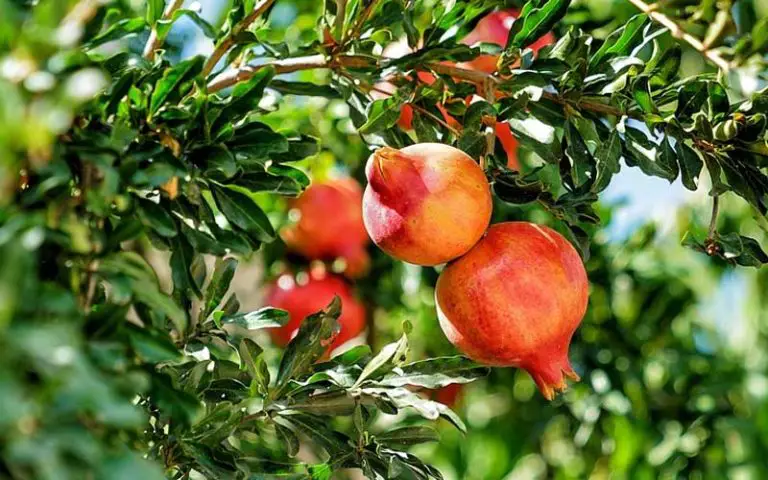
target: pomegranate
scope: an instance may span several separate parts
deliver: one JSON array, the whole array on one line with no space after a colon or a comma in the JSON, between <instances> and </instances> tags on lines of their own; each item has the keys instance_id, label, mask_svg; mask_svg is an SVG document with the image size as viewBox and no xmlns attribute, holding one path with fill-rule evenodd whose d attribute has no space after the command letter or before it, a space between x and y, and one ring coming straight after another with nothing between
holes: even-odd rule
<instances>
[{"instance_id":1,"label":"pomegranate","mask_svg":"<svg viewBox=\"0 0 768 480\"><path fill-rule=\"evenodd\" d=\"M299 198L292 202L291 207L297 211L300 217L295 224L282 230L281 234L289 249L309 259L330 259L343 258L346 263L345 274L353 279L362 275L368 268L369 258L365 248L368 242L368 237L363 224L361 207L362 203L362 188L353 178L343 178L324 182L312 184Z\"/></svg>"},{"instance_id":2,"label":"pomegranate","mask_svg":"<svg viewBox=\"0 0 768 480\"><path fill-rule=\"evenodd\" d=\"M495 366L513 366L523 368L530 373L543 395L548 399L566 388L564 376L579 380L568 361L568 347L573 334L585 314L588 298L588 281L584 266L576 250L562 235L547 227L525 222L508 222L492 225L485 236L464 256L447 266L440 275L436 288L436 301L440 324L447 337L457 348L476 361Z\"/></svg>"},{"instance_id":3,"label":"pomegranate","mask_svg":"<svg viewBox=\"0 0 768 480\"><path fill-rule=\"evenodd\" d=\"M269 329L270 334L274 342L281 347L288 344L295 334L304 318L325 308L332 300L334 296L338 295L341 301L342 311L339 319L340 331L331 344L329 351L333 350L362 333L366 324L366 315L364 306L356 299L350 286L340 277L320 271L311 271L307 283L299 284L293 276L289 274L282 275L268 287L265 301L267 305L286 310L289 314L289 322L282 327Z\"/></svg>"},{"instance_id":4,"label":"pomegranate","mask_svg":"<svg viewBox=\"0 0 768 480\"><path fill-rule=\"evenodd\" d=\"M398 150L387 147L379 149L370 157L366 166L366 173L369 183L364 193L363 202L364 225L375 244L391 256L410 263L426 266L431 266L447 262L466 253L482 236L490 220L492 203L489 186L483 171L471 157L451 146L433 143L420 143Z\"/></svg>"},{"instance_id":5,"label":"pomegranate","mask_svg":"<svg viewBox=\"0 0 768 480\"><path fill-rule=\"evenodd\" d=\"M494 44L504 47L507 41L510 28L519 14L514 8L506 10L493 12L481 19L473 30L460 41L464 44L471 45L481 42ZM496 72L497 67L498 55L481 55L470 61L459 65L463 67L488 73ZM528 47L537 52L542 48L555 42L553 33L549 32Z\"/></svg>"}]
</instances>

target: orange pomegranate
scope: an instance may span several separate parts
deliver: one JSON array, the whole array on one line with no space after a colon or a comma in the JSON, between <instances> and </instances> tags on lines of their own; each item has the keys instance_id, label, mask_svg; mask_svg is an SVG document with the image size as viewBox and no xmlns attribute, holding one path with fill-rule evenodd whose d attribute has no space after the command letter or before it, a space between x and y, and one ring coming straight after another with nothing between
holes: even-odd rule
<instances>
[{"instance_id":1,"label":"orange pomegranate","mask_svg":"<svg viewBox=\"0 0 768 480\"><path fill-rule=\"evenodd\" d=\"M314 183L298 198L289 205L298 213L299 218L296 223L284 229L281 234L289 249L309 259L330 260L342 257L346 263L345 274L354 279L368 270L369 258L366 249L368 238L363 222L361 207L362 203L362 188L353 178L343 178L319 183Z\"/></svg>"},{"instance_id":2,"label":"orange pomegranate","mask_svg":"<svg viewBox=\"0 0 768 480\"><path fill-rule=\"evenodd\" d=\"M492 203L489 186L484 173L477 163L462 151L447 145L432 143L420 143L398 150L387 147L378 150L370 157L366 166L366 173L369 183L364 193L363 202L364 224L373 241L384 251L395 258L414 264L429 266L444 263L464 254L481 238L490 220Z\"/></svg>"},{"instance_id":3,"label":"orange pomegranate","mask_svg":"<svg viewBox=\"0 0 768 480\"><path fill-rule=\"evenodd\" d=\"M576 250L562 235L547 227L525 222L508 222L492 225L485 236L466 255L451 263L441 272L436 288L436 300L440 324L448 339L460 350L475 361L496 366L516 366L528 371L545 397L552 400L556 392L566 389L565 377L578 379L568 360L568 347L573 334L585 315L588 298L588 281L584 266Z\"/></svg>"},{"instance_id":4,"label":"orange pomegranate","mask_svg":"<svg viewBox=\"0 0 768 480\"><path fill-rule=\"evenodd\" d=\"M340 298L342 310L338 320L341 328L339 333L333 341L329 349L331 351L361 334L365 328L366 322L366 315L364 305L356 299L350 286L340 277L320 271L312 271L306 283L300 283L291 274L285 274L280 277L268 287L265 299L266 304L288 311L289 317L288 323L282 327L269 329L270 334L274 342L281 347L288 344L295 334L304 318L325 308L337 294Z\"/></svg>"}]
</instances>

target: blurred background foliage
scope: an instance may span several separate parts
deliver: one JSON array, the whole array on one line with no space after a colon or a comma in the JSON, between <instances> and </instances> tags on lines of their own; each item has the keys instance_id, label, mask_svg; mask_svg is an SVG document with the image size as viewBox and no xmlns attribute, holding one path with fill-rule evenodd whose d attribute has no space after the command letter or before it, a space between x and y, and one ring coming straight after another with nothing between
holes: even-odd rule
<instances>
[{"instance_id":1,"label":"blurred background foliage","mask_svg":"<svg viewBox=\"0 0 768 480\"><path fill-rule=\"evenodd\" d=\"M582 380L554 402L545 402L526 373L502 368L460 390L454 406L469 427L465 435L443 424L440 442L414 447L413 452L451 479L618 478L707 478L768 479L768 270L738 269L680 246L683 231L699 232L710 214L705 185L690 194L677 182L670 186L660 180L644 183L625 167L605 196L599 212L603 225L594 235L587 267L592 288L588 313L572 344L571 359ZM25 386L6 368L0 368L0 431L11 427L37 431L37 425L18 425L19 418L49 418L54 425L56 417L78 409L96 417L104 429L84 436L74 425L56 425L40 440L33 436L5 445L2 457L35 464L33 478L87 478L56 475L73 458L107 458L97 478L140 478L154 468L124 446L141 444L145 417L129 403L136 386L149 382L147 372L131 368L124 377L108 379L85 358L78 307L53 283L54 267L45 263L50 252L34 253L43 235L35 228L11 230L6 223L1 233L24 232L17 242L0 242L0 327L10 323L9 314L56 315L60 320L40 329L14 323L12 335L0 336L3 364L31 364ZM55 137L67 131L79 107L107 83L101 71L87 68L70 69L66 53L48 59L49 41L68 32L58 24L75 2L61 1L36 10L40 16L23 58L1 59L0 96L0 191L11 191L19 181L16 159L23 154L42 161L56 148ZM375 350L400 336L403 319L414 324L410 339L414 359L456 353L440 332L434 309L434 286L438 271L397 263L371 245L372 269L354 284L372 317L366 339ZM348 174L364 182L362 168L370 151L353 128L345 101L270 93L264 105L275 110L259 119L276 130L298 132L320 138L320 152L298 163L315 181ZM716 2L662 1L689 31L704 39L721 9L740 21L726 24L712 43L732 52L736 68L729 73L729 94L740 99L765 85L765 57L747 54L760 42L752 37L768 16L767 0L720 1ZM261 306L262 285L283 272L309 268L302 259L288 255L279 241L264 246L236 276L234 286L244 308ZM323 5L315 0L277 2L267 26L254 30L259 39L284 39L288 48L298 48L317 33L315 21ZM560 29L575 24L601 38L638 12L625 0L585 0L574 2ZM213 49L191 20L182 19L171 30L166 45L177 60ZM766 234L752 224L753 211L726 193L721 220L724 230L744 232L766 244ZM34 1L0 0L0 51L17 39L19 12ZM552 224L549 214L536 206L514 207L498 203L493 220L525 219ZM288 202L271 194L256 194L259 203L277 228L290 224ZM185 2L215 26L223 24L228 1ZM684 47L681 77L713 69L696 51ZM50 74L27 78L24 94L6 79L45 61ZM87 356L108 362L116 359L108 343L91 345ZM416 421L403 413L396 417L379 415L377 428ZM292 79L322 83L328 72L308 71L292 75ZM141 49L146 39L135 38L124 44L103 46L106 50ZM143 0L121 0L117 8L143 12ZM37 260L43 265L42 281L35 280ZM267 358L276 359L278 353L265 342ZM18 472L0 470L0 476L16 477ZM524 166L532 152L519 152ZM52 405L50 412L36 412L43 405ZM630 223L622 220L629 211L634 217ZM71 221L74 239L79 225ZM0 206L9 196L0 194Z\"/></svg>"}]
</instances>

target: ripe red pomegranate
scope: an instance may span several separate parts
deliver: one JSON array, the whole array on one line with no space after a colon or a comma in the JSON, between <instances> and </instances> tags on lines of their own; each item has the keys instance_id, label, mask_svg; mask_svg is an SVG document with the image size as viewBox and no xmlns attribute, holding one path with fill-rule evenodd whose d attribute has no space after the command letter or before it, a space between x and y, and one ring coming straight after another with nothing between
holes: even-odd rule
<instances>
[{"instance_id":1,"label":"ripe red pomegranate","mask_svg":"<svg viewBox=\"0 0 768 480\"><path fill-rule=\"evenodd\" d=\"M588 281L584 266L576 250L562 235L547 227L525 222L508 222L492 225L485 236L464 256L447 266L440 275L436 288L436 300L440 324L447 337L457 348L476 361L490 365L519 367L528 371L545 397L552 400L556 390L566 389L565 376L579 380L568 361L568 347L573 334L585 314L588 298Z\"/></svg>"},{"instance_id":2,"label":"ripe red pomegranate","mask_svg":"<svg viewBox=\"0 0 768 480\"><path fill-rule=\"evenodd\" d=\"M421 143L398 150L387 147L378 150L370 158L366 166L366 173L369 183L363 196L363 212L365 226L374 243L391 256L410 263L427 266L445 263L467 252L482 236L490 220L492 203L489 186L483 171L471 157L451 146L433 143Z\"/></svg>"},{"instance_id":3,"label":"ripe red pomegranate","mask_svg":"<svg viewBox=\"0 0 768 480\"><path fill-rule=\"evenodd\" d=\"M510 28L519 14L518 10L512 9L493 12L481 19L473 30L465 37L461 41L463 44L470 45L481 42L488 43L493 43L503 47L506 45ZM468 62L461 64L464 68L468 68L488 73L492 73L496 71L497 67L498 56L494 55L481 55ZM554 43L555 39L552 33L549 32L542 37L529 47L535 52L546 46Z\"/></svg>"},{"instance_id":4,"label":"ripe red pomegranate","mask_svg":"<svg viewBox=\"0 0 768 480\"><path fill-rule=\"evenodd\" d=\"M343 178L319 183L314 183L297 199L292 202L290 206L297 211L300 217L297 223L283 230L281 234L289 249L309 259L331 260L342 257L346 262L345 274L352 278L360 277L367 269L369 264L369 257L365 249L368 242L368 237L363 224L362 211L362 188L353 178Z\"/></svg>"},{"instance_id":5,"label":"ripe red pomegranate","mask_svg":"<svg viewBox=\"0 0 768 480\"><path fill-rule=\"evenodd\" d=\"M295 334L304 318L327 307L336 294L341 299L342 311L339 319L340 331L331 344L329 351L333 350L362 333L366 324L366 313L363 304L356 299L350 286L340 277L320 271L314 271L309 274L308 282L300 285L292 275L285 274L269 285L265 299L265 303L274 307L286 310L290 317L289 323L281 327L268 330L274 342L281 347L288 344Z\"/></svg>"}]
</instances>

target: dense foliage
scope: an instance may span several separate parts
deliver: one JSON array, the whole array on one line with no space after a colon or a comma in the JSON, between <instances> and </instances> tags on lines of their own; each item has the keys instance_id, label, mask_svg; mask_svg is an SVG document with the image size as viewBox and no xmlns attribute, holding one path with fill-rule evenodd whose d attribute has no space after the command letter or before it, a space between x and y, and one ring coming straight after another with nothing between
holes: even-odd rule
<instances>
[{"instance_id":1,"label":"dense foliage","mask_svg":"<svg viewBox=\"0 0 768 480\"><path fill-rule=\"evenodd\" d=\"M748 365L695 322L695 304L708 293L696 285L732 265L759 266L768 260L758 241L768 208L767 91L745 96L734 85L733 72L753 68L763 77L768 28L759 2L666 2L657 9L635 0L604 18L566 0L532 1L523 6L505 47L459 42L487 12L509 5L491 1L363 0L316 2L234 0L216 27L177 0L0 1L0 369L0 476L12 478L327 478L343 468L360 468L368 478L441 478L440 470L459 478L500 478L511 471L531 476L723 477L741 468L756 479L765 475L765 408L747 384L764 379L765 358ZM524 218L550 224L568 236L586 259L592 288L589 313L574 346L573 363L586 380L551 406L534 397L531 381L510 369L490 371L455 354L436 329L433 291L436 272L395 262L373 249L370 274L356 284L372 311L368 342L329 359L324 356L340 310L337 301L305 320L296 338L282 351L271 346L261 330L286 323L285 312L269 307L245 310L231 287L239 265L260 252L269 276L307 263L284 253L276 230L290 217L282 197L298 196L310 183L306 166L320 179L334 158L358 179L370 146L403 147L418 141L454 144L481 162L496 196L495 220ZM643 229L623 247L607 245L598 228L611 217L596 201L623 164L694 190L708 184L713 206L710 224L686 220L686 243L705 254L693 256L653 246L654 232ZM467 394L468 437L461 416L419 392L491 375ZM210 55L183 57L173 24L183 19L216 45ZM504 120L520 142L526 168L511 171L492 127ZM694 76L679 73L692 44L714 68ZM495 75L464 68L460 64L486 53L501 55ZM414 420L414 413L429 420L448 419L457 429L444 429L440 447L408 447L437 439L437 431ZM412 52L395 59L383 56L381 48L404 36ZM557 42L534 55L526 47L553 29ZM396 126L404 104L413 107L413 132ZM390 97L372 95L383 81L398 87ZM168 252L166 265L149 262L158 251ZM758 327L751 348L765 342ZM765 288L763 271L749 273Z\"/></svg>"}]
</instances>

